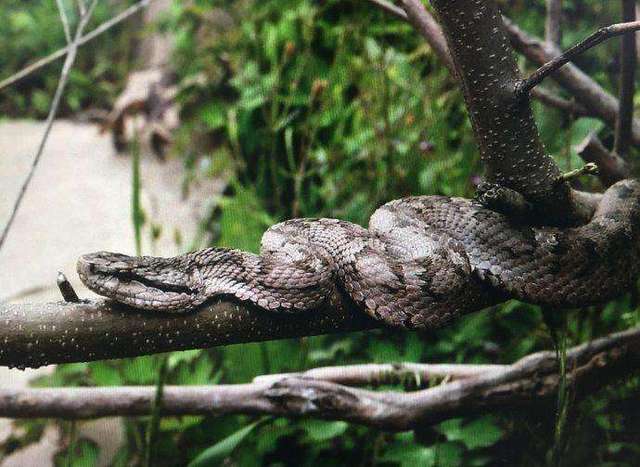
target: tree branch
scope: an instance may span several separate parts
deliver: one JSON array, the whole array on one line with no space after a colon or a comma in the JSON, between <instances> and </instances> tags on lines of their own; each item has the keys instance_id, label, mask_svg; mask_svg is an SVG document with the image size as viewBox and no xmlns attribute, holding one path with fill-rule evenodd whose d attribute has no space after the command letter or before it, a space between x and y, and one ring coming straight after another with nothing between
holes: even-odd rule
<instances>
[{"instance_id":1,"label":"tree branch","mask_svg":"<svg viewBox=\"0 0 640 467\"><path fill-rule=\"evenodd\" d=\"M507 365L481 364L431 364L409 363L390 363L388 364L363 364L343 366L321 367L297 373L290 373L263 375L255 377L253 382L260 383L268 382L272 383L289 378L316 379L351 386L398 384L411 379L419 383L429 382L434 379L446 379L450 381L481 376L490 372L505 369Z\"/></svg>"},{"instance_id":2,"label":"tree branch","mask_svg":"<svg viewBox=\"0 0 640 467\"><path fill-rule=\"evenodd\" d=\"M220 345L330 333L371 329L380 326L366 315L347 304L338 304L307 313L285 313L269 312L244 304L221 300L212 303L193 313L167 314L135 310L116 303L102 301L75 303L23 304L0 304L0 365L22 368L53 364L130 357L168 351L210 347Z\"/></svg>"},{"instance_id":3,"label":"tree branch","mask_svg":"<svg viewBox=\"0 0 640 467\"><path fill-rule=\"evenodd\" d=\"M577 117L589 116L590 115L586 108L580 104L574 101L565 99L562 97L542 87L536 87L531 90L531 96L547 106L555 108Z\"/></svg>"},{"instance_id":4,"label":"tree branch","mask_svg":"<svg viewBox=\"0 0 640 467\"><path fill-rule=\"evenodd\" d=\"M551 44L560 45L562 36L561 28L562 8L562 0L546 0L546 10L545 33L545 40Z\"/></svg>"},{"instance_id":5,"label":"tree branch","mask_svg":"<svg viewBox=\"0 0 640 467\"><path fill-rule=\"evenodd\" d=\"M614 152L623 157L627 154L631 138L634 104L635 81L637 60L636 51L636 34L625 34L621 41L620 70L619 110L615 128L615 135ZM636 20L636 4L635 0L622 0L623 12L623 21L631 22Z\"/></svg>"},{"instance_id":6,"label":"tree branch","mask_svg":"<svg viewBox=\"0 0 640 467\"><path fill-rule=\"evenodd\" d=\"M587 110L591 114L601 119L608 124L611 128L615 128L619 105L618 100L572 63L567 63L550 77L556 81L566 90L574 96ZM508 19L503 17L512 46L531 61L539 65L543 65L561 54L557 48L538 39L528 34ZM640 145L640 120L633 119L632 140L634 145Z\"/></svg>"},{"instance_id":7,"label":"tree branch","mask_svg":"<svg viewBox=\"0 0 640 467\"><path fill-rule=\"evenodd\" d=\"M440 26L430 13L427 11L421 1L402 1L404 17L397 15L411 24L423 37L436 53L455 78L456 71L447 41Z\"/></svg>"},{"instance_id":8,"label":"tree branch","mask_svg":"<svg viewBox=\"0 0 640 467\"><path fill-rule=\"evenodd\" d=\"M162 415L268 414L291 417L314 417L332 420L343 420L391 431L402 431L440 422L453 417L532 406L548 406L554 402L559 383L555 353L547 351L530 355L513 364L427 389L411 392L383 392L354 388L319 379L292 377L274 381L269 379L236 385L165 387L162 408ZM16 418L53 417L67 419L82 419L109 416L149 415L155 394L154 387L118 387L109 388L0 389L0 416ZM568 381L576 390L576 400L584 398L601 388L640 369L640 328L608 336L571 349L567 355Z\"/></svg>"},{"instance_id":9,"label":"tree branch","mask_svg":"<svg viewBox=\"0 0 640 467\"><path fill-rule=\"evenodd\" d=\"M575 148L577 153L584 161L594 163L598 166L600 179L606 187L610 186L616 182L630 176L630 171L626 161L616 154L609 151L600 140L595 133L592 132L579 144Z\"/></svg>"},{"instance_id":10,"label":"tree branch","mask_svg":"<svg viewBox=\"0 0 640 467\"><path fill-rule=\"evenodd\" d=\"M632 21L634 22L621 23L601 28L597 31L582 41L578 43L559 55L550 60L539 68L525 80L521 84L518 91L523 95L527 95L532 89L543 81L546 77L555 72L576 57L584 52L608 39L640 30L640 21Z\"/></svg>"},{"instance_id":11,"label":"tree branch","mask_svg":"<svg viewBox=\"0 0 640 467\"><path fill-rule=\"evenodd\" d=\"M493 1L433 0L431 2L439 17L463 92L482 159L487 169L487 180L513 189L523 194L536 208L541 220L551 224L573 224L583 221L591 213L580 209L567 183L558 183L560 172L554 161L545 151L539 136L528 101L519 101L517 91L521 80L515 59L509 46L502 18ZM419 22L418 12L424 10L420 0L402 0L401 4L412 24Z\"/></svg>"}]
</instances>

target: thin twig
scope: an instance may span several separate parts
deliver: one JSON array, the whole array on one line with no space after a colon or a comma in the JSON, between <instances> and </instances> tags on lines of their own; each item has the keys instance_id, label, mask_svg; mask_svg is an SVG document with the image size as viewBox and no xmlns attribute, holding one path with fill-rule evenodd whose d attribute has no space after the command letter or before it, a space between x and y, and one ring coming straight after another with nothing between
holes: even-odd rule
<instances>
[{"instance_id":1,"label":"thin twig","mask_svg":"<svg viewBox=\"0 0 640 467\"><path fill-rule=\"evenodd\" d=\"M78 45L83 45L107 31L147 6L152 0L143 0L131 6L111 19L106 21L83 37L78 41ZM40 59L11 76L1 81L0 82L0 91L5 88L17 82L46 65L66 55L71 50L71 44L47 56Z\"/></svg>"},{"instance_id":2,"label":"thin twig","mask_svg":"<svg viewBox=\"0 0 640 467\"><path fill-rule=\"evenodd\" d=\"M86 12L86 5L84 1L85 0L77 0L78 9L81 16L84 16Z\"/></svg>"},{"instance_id":3,"label":"thin twig","mask_svg":"<svg viewBox=\"0 0 640 467\"><path fill-rule=\"evenodd\" d=\"M587 50L611 38L640 30L640 20L626 23L620 23L601 28L597 31L582 41L573 46L565 52L546 63L539 68L520 84L518 91L522 96L528 95L531 89L542 82L546 77Z\"/></svg>"},{"instance_id":4,"label":"thin twig","mask_svg":"<svg viewBox=\"0 0 640 467\"><path fill-rule=\"evenodd\" d=\"M376 5L391 14L403 20L407 20L407 16L403 9L397 6L386 0L368 0L372 3Z\"/></svg>"},{"instance_id":5,"label":"thin twig","mask_svg":"<svg viewBox=\"0 0 640 467\"><path fill-rule=\"evenodd\" d=\"M57 88L55 92L47 118L44 133L41 140L27 176L21 187L13 207L8 221L6 224L0 237L0 250L6 239L14 220L40 159L49 136L61 99L63 93L66 86L71 68L76 58L79 42L83 32L91 17L98 0L93 0L85 15L80 20L76 32L63 66Z\"/></svg>"},{"instance_id":6,"label":"thin twig","mask_svg":"<svg viewBox=\"0 0 640 467\"><path fill-rule=\"evenodd\" d=\"M559 46L561 42L562 33L561 28L562 4L562 0L546 0L546 11L545 34L545 40L549 43Z\"/></svg>"},{"instance_id":7,"label":"thin twig","mask_svg":"<svg viewBox=\"0 0 640 467\"><path fill-rule=\"evenodd\" d=\"M63 28L67 44L71 44L72 39L68 19L64 5L62 2L64 0L56 0L56 2L60 18Z\"/></svg>"},{"instance_id":8,"label":"thin twig","mask_svg":"<svg viewBox=\"0 0 640 467\"><path fill-rule=\"evenodd\" d=\"M426 9L420 0L402 0L401 3L406 15L405 19L418 31L432 48L447 67L454 77L456 75L455 68L448 44L441 27L432 15Z\"/></svg>"},{"instance_id":9,"label":"thin twig","mask_svg":"<svg viewBox=\"0 0 640 467\"><path fill-rule=\"evenodd\" d=\"M614 152L623 157L627 154L631 141L631 137L633 117L636 65L637 61L636 50L636 34L626 34L621 40L620 72L619 111L615 129L615 135ZM623 17L623 21L628 22L632 22L636 20L635 0L622 0Z\"/></svg>"},{"instance_id":10,"label":"thin twig","mask_svg":"<svg viewBox=\"0 0 640 467\"><path fill-rule=\"evenodd\" d=\"M427 11L422 3L416 1L412 2L404 2L401 8L385 0L368 0L372 3L398 18L411 23L427 42L452 73L454 73L454 67L449 48L441 28L433 16ZM405 10L411 10L412 14L409 16Z\"/></svg>"}]
</instances>

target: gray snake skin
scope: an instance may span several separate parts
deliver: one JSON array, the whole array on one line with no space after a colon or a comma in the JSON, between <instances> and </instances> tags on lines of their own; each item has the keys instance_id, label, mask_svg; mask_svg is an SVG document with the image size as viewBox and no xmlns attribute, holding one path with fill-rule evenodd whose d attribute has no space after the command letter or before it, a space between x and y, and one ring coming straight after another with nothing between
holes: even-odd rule
<instances>
[{"instance_id":1,"label":"gray snake skin","mask_svg":"<svg viewBox=\"0 0 640 467\"><path fill-rule=\"evenodd\" d=\"M253 303L262 309L284 311L311 310L339 295L347 295L361 310L389 325L411 328L432 328L441 326L454 318L509 298L547 306L576 307L607 301L634 285L640 271L640 181L624 180L607 189L590 223L574 228L533 227L487 208L475 201L437 196L418 196L393 201L379 208L371 217L368 229L348 222L331 219L295 219L272 226L263 236L260 255L220 248L212 248L171 258L135 257L106 252L84 255L79 259L77 269L81 280L96 293L137 308L167 312L189 311L216 296L225 295Z\"/></svg>"}]
</instances>

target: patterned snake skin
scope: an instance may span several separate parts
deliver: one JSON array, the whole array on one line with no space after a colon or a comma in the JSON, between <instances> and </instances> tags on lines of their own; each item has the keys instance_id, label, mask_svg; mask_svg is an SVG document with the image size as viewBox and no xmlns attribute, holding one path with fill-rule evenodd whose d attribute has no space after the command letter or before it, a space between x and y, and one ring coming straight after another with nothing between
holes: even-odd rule
<instances>
[{"instance_id":1,"label":"patterned snake skin","mask_svg":"<svg viewBox=\"0 0 640 467\"><path fill-rule=\"evenodd\" d=\"M434 196L419 196L393 201L379 208L370 219L369 228L334 219L294 219L271 227L263 236L260 256L236 250L212 248L171 258L135 257L105 252L83 255L78 262L78 272L84 284L99 294L137 308L170 312L188 311L218 295L231 295L242 301L249 301L266 310L296 311L316 308L341 293L346 293L360 309L390 325L412 328L438 327L458 316L510 298L551 306L572 307L604 302L625 291L634 283L640 271L640 181L624 180L607 189L590 223L574 228L532 227L486 208L472 200Z\"/></svg>"}]
</instances>

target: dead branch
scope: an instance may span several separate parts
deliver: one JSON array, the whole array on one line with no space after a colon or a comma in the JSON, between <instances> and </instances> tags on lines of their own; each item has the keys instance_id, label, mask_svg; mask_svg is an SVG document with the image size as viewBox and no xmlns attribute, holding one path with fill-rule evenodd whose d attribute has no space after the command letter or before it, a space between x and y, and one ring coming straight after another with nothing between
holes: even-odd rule
<instances>
[{"instance_id":1,"label":"dead branch","mask_svg":"<svg viewBox=\"0 0 640 467\"><path fill-rule=\"evenodd\" d=\"M259 383L268 382L272 383L285 379L292 378L315 379L351 386L361 386L365 385L376 386L387 384L397 384L405 382L409 379L421 384L431 382L435 379L446 379L450 381L480 376L492 371L502 370L507 367L503 365L483 364L431 364L409 363L390 363L386 364L364 364L315 368L304 372L263 375L255 377L253 382Z\"/></svg>"},{"instance_id":2,"label":"dead branch","mask_svg":"<svg viewBox=\"0 0 640 467\"><path fill-rule=\"evenodd\" d=\"M268 414L291 417L314 417L332 420L343 420L391 431L409 430L459 416L532 406L547 407L554 399L559 381L555 353L546 351L530 355L513 364L488 372L479 372L474 376L414 392L380 392L350 387L319 379L295 377L236 385L165 387L162 408L162 415ZM110 388L0 389L0 416L16 418L53 417L67 419L82 419L109 416L136 416L149 415L155 394L155 387L118 387ZM580 400L620 378L626 378L640 367L640 329L636 328L609 336L575 347L568 352L568 380L576 389L576 399Z\"/></svg>"},{"instance_id":3,"label":"dead branch","mask_svg":"<svg viewBox=\"0 0 640 467\"><path fill-rule=\"evenodd\" d=\"M615 135L614 152L623 157L627 154L631 140L631 136L633 119L635 84L637 58L636 51L636 34L625 34L621 41L620 72L619 109L618 116L615 127ZM622 0L623 14L623 21L628 22L636 21L636 7L635 0Z\"/></svg>"},{"instance_id":4,"label":"dead branch","mask_svg":"<svg viewBox=\"0 0 640 467\"><path fill-rule=\"evenodd\" d=\"M193 313L177 314L150 313L132 309L119 304L102 301L73 303L23 304L0 304L0 365L20 368L41 366L54 363L64 363L130 357L168 351L210 347L220 345L331 333L371 329L380 326L365 314L352 308L349 304L337 304L307 313L274 313L230 301L219 300Z\"/></svg>"}]
</instances>

